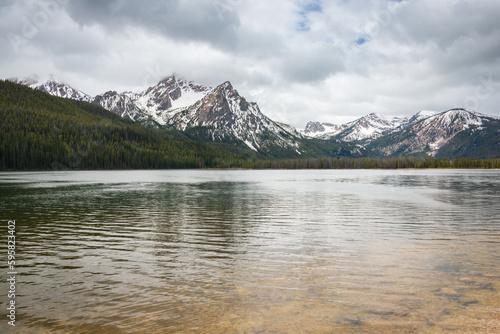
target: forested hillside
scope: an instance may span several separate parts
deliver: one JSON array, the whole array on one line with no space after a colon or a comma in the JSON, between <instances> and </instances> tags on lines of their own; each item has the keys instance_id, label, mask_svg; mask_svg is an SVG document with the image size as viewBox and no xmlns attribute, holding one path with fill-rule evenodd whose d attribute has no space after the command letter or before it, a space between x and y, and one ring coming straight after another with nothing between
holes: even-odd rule
<instances>
[{"instance_id":1,"label":"forested hillside","mask_svg":"<svg viewBox=\"0 0 500 334\"><path fill-rule=\"evenodd\" d=\"M241 164L245 157L220 148L188 140L164 131L148 129L132 121L123 118L95 105L84 102L60 98L16 84L6 81L0 81L0 116L2 120L0 124L0 169L26 170L31 169L84 169L173 168L232 167Z\"/></svg>"}]
</instances>

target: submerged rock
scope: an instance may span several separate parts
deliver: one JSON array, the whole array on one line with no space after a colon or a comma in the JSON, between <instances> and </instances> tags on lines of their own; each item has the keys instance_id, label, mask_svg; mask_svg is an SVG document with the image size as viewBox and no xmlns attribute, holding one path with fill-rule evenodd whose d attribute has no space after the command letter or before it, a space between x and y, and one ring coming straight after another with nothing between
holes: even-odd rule
<instances>
[{"instance_id":1,"label":"submerged rock","mask_svg":"<svg viewBox=\"0 0 500 334\"><path fill-rule=\"evenodd\" d=\"M450 288L444 287L445 288L441 288L439 291L440 294L448 296L457 296L458 294L455 290Z\"/></svg>"}]
</instances>

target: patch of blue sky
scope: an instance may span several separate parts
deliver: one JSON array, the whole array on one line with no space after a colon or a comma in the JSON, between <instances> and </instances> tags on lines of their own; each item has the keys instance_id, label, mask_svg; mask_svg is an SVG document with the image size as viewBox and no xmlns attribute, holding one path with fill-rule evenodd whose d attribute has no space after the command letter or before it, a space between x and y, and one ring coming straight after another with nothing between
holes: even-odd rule
<instances>
[{"instance_id":1,"label":"patch of blue sky","mask_svg":"<svg viewBox=\"0 0 500 334\"><path fill-rule=\"evenodd\" d=\"M347 50L351 50L360 48L366 46L370 41L370 37L367 35L361 35L346 46Z\"/></svg>"},{"instance_id":2,"label":"patch of blue sky","mask_svg":"<svg viewBox=\"0 0 500 334\"><path fill-rule=\"evenodd\" d=\"M356 41L355 39L355 44L359 46L364 44L368 42L369 41L368 37L364 36L359 37Z\"/></svg>"},{"instance_id":3,"label":"patch of blue sky","mask_svg":"<svg viewBox=\"0 0 500 334\"><path fill-rule=\"evenodd\" d=\"M315 0L306 3L303 5L299 14L301 18L297 25L297 30L300 31L309 31L310 29L310 22L308 16L309 13L313 12L317 12L321 13L323 10L322 8L319 0Z\"/></svg>"},{"instance_id":4,"label":"patch of blue sky","mask_svg":"<svg viewBox=\"0 0 500 334\"><path fill-rule=\"evenodd\" d=\"M303 6L303 10L302 13L306 14L312 12L322 12L322 8L320 3L318 2L320 1L314 1L308 3Z\"/></svg>"}]
</instances>

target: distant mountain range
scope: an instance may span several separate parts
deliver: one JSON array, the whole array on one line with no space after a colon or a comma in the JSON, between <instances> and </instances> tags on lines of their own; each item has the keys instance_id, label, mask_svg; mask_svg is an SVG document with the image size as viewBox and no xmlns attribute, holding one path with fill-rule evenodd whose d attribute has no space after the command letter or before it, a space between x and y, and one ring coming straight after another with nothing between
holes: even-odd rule
<instances>
[{"instance_id":1,"label":"distant mountain range","mask_svg":"<svg viewBox=\"0 0 500 334\"><path fill-rule=\"evenodd\" d=\"M451 109L443 112L421 111L409 117L397 117L388 119L376 114L370 114L348 123L340 125L336 125L327 123L309 122L302 133L306 136L315 138L326 139L334 138L347 142L356 142L363 150L365 155L398 156L406 156L423 154L440 157L456 157L462 154L467 157L479 158L484 157L498 157L500 153L500 118L462 109Z\"/></svg>"},{"instance_id":2,"label":"distant mountain range","mask_svg":"<svg viewBox=\"0 0 500 334\"><path fill-rule=\"evenodd\" d=\"M377 114L373 113L347 123L339 125L329 123L309 122L302 132L305 136L316 138L326 139L334 137L350 142L355 141L371 140L383 136L388 130L403 129L437 113L430 111L421 111L416 114L409 117L397 117L389 119Z\"/></svg>"},{"instance_id":3,"label":"distant mountain range","mask_svg":"<svg viewBox=\"0 0 500 334\"><path fill-rule=\"evenodd\" d=\"M248 102L228 81L214 88L183 80L173 75L140 93L110 91L93 97L66 84L52 80L40 83L32 79L8 79L13 82L19 83L55 96L94 103L123 117L131 119L149 127L177 129L192 139L204 142L219 142L255 152L262 156L285 158L313 156L336 155L356 157L411 156L491 158L500 158L500 117L480 114L466 109L452 109L441 112L421 111L409 117L397 117L389 119L373 113L344 124L309 122L303 130L298 131L294 127L271 120L262 113L256 103Z\"/></svg>"}]
</instances>

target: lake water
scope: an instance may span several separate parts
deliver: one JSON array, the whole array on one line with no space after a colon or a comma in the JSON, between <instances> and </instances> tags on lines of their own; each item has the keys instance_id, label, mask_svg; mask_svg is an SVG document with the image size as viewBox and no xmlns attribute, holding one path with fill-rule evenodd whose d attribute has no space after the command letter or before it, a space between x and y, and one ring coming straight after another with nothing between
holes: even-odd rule
<instances>
[{"instance_id":1,"label":"lake water","mask_svg":"<svg viewBox=\"0 0 500 334\"><path fill-rule=\"evenodd\" d=\"M296 171L196 170L191 171L99 171L0 173L0 218L4 227L2 239L7 250L7 220L16 220L16 328L9 327L6 312L8 285L4 278L0 283L1 307L0 332L33 333L441 333L500 333L500 171L458 170ZM5 254L0 267L3 277L7 277L7 258Z\"/></svg>"}]
</instances>

